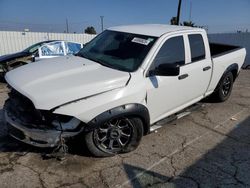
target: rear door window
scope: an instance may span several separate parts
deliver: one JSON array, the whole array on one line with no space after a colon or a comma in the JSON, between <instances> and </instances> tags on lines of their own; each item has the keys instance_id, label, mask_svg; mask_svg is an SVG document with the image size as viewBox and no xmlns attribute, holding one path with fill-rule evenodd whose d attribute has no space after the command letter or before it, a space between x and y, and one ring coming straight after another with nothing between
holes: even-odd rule
<instances>
[{"instance_id":1,"label":"rear door window","mask_svg":"<svg viewBox=\"0 0 250 188\"><path fill-rule=\"evenodd\" d=\"M197 34L190 34L192 35L188 35L190 45L191 53L191 58L192 62L197 61L204 59L205 59L205 49L204 42L202 36L203 35Z\"/></svg>"}]
</instances>

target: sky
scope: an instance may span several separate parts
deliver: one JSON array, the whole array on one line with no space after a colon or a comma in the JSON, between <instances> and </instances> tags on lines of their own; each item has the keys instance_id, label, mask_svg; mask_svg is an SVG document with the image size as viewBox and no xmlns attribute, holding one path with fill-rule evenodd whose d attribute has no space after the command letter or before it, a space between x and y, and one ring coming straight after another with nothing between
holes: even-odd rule
<instances>
[{"instance_id":1,"label":"sky","mask_svg":"<svg viewBox=\"0 0 250 188\"><path fill-rule=\"evenodd\" d=\"M171 17L176 16L178 0L0 0L0 30L13 30L22 31L27 28L31 31L50 32L62 32L66 31L66 19L68 20L69 32L82 33L87 26L94 26L98 33L101 31L101 21L100 16L104 16L104 28L120 25L135 24L157 23L164 24L169 24ZM180 21L190 20L196 24L207 28L209 33L235 32L238 30L244 31L248 30L250 33L250 0L182 0L181 14Z\"/></svg>"}]
</instances>

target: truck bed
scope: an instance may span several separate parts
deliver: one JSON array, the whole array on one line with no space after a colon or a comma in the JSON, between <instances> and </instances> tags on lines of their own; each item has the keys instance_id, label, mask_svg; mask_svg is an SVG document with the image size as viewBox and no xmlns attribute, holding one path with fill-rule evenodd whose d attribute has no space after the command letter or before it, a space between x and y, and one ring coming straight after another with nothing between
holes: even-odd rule
<instances>
[{"instance_id":1,"label":"truck bed","mask_svg":"<svg viewBox=\"0 0 250 188\"><path fill-rule=\"evenodd\" d=\"M220 55L223 55L224 53L228 53L236 49L242 48L238 46L229 45L225 44L213 43L209 43L211 55L212 57Z\"/></svg>"},{"instance_id":2,"label":"truck bed","mask_svg":"<svg viewBox=\"0 0 250 188\"><path fill-rule=\"evenodd\" d=\"M208 91L213 92L216 87L221 77L225 71L227 67L234 64L238 66L238 71L240 70L244 62L246 54L246 49L238 46L227 45L223 44L211 43L209 43L211 54L213 67L212 78L209 86Z\"/></svg>"}]
</instances>

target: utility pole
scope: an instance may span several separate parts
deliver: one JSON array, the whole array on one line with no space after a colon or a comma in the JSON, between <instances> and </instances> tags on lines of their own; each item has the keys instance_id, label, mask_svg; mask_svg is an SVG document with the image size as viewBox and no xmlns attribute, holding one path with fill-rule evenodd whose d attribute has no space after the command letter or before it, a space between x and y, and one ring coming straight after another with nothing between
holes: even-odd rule
<instances>
[{"instance_id":1,"label":"utility pole","mask_svg":"<svg viewBox=\"0 0 250 188\"><path fill-rule=\"evenodd\" d=\"M68 20L66 17L66 33L69 33Z\"/></svg>"},{"instance_id":2,"label":"utility pole","mask_svg":"<svg viewBox=\"0 0 250 188\"><path fill-rule=\"evenodd\" d=\"M103 27L103 22L104 16L100 16L101 20L101 30L102 32L104 28Z\"/></svg>"},{"instance_id":3,"label":"utility pole","mask_svg":"<svg viewBox=\"0 0 250 188\"><path fill-rule=\"evenodd\" d=\"M182 0L179 0L177 14L177 19L176 20L178 26L179 24L180 16L181 6Z\"/></svg>"},{"instance_id":4,"label":"utility pole","mask_svg":"<svg viewBox=\"0 0 250 188\"><path fill-rule=\"evenodd\" d=\"M190 7L189 18L189 22L191 22L192 14L192 1L190 1Z\"/></svg>"}]
</instances>

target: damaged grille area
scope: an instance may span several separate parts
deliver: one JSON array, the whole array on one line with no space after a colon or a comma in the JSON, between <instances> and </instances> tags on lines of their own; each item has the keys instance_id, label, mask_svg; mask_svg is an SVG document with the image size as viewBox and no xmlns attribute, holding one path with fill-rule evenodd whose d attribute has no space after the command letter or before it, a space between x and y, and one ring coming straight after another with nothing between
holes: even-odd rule
<instances>
[{"instance_id":1,"label":"damaged grille area","mask_svg":"<svg viewBox=\"0 0 250 188\"><path fill-rule=\"evenodd\" d=\"M36 109L34 105L31 100L30 100L26 97L17 91L13 89L11 89L11 90L9 93L9 98L5 106L6 109L8 114L12 116L10 117L14 120L17 120L21 122L22 122L23 125L33 128L32 127L36 128L39 126L40 128L44 127L42 128L48 127L44 124L48 123L43 119L43 117L40 111Z\"/></svg>"}]
</instances>

